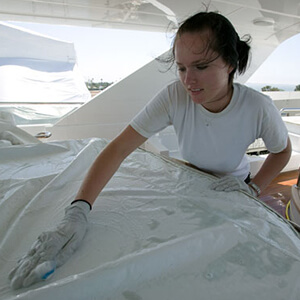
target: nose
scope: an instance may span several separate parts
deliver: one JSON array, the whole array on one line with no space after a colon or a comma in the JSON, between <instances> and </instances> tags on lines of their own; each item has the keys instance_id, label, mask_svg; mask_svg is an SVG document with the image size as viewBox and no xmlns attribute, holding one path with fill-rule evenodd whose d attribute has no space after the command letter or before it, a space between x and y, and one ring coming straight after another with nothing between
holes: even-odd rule
<instances>
[{"instance_id":1,"label":"nose","mask_svg":"<svg viewBox=\"0 0 300 300\"><path fill-rule=\"evenodd\" d=\"M186 71L184 75L183 82L184 80L185 85L187 85L187 86L195 83L196 82L196 78L195 73L192 69L186 69Z\"/></svg>"}]
</instances>

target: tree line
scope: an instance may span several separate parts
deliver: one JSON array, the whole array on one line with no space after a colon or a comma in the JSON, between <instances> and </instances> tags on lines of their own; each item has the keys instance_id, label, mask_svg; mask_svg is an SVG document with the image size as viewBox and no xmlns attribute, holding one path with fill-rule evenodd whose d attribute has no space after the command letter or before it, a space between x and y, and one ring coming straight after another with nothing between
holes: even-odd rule
<instances>
[{"instance_id":1,"label":"tree line","mask_svg":"<svg viewBox=\"0 0 300 300\"><path fill-rule=\"evenodd\" d=\"M276 87L273 87L269 85L267 85L263 87L260 89L264 92L269 91L285 91ZM294 90L295 91L300 91L300 83L298 86L297 84Z\"/></svg>"},{"instance_id":2,"label":"tree line","mask_svg":"<svg viewBox=\"0 0 300 300\"><path fill-rule=\"evenodd\" d=\"M103 90L107 88L109 86L113 84L113 82L104 82L101 78L101 81L99 82L94 82L94 79L89 79L86 83L85 81L86 86L88 89L89 90Z\"/></svg>"}]
</instances>

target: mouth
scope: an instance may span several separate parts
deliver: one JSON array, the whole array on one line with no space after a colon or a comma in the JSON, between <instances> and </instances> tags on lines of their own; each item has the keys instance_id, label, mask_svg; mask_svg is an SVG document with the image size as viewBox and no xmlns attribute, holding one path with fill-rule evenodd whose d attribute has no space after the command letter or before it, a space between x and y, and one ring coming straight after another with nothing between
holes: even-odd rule
<instances>
[{"instance_id":1,"label":"mouth","mask_svg":"<svg viewBox=\"0 0 300 300\"><path fill-rule=\"evenodd\" d=\"M199 88L188 88L189 92L192 94L196 94L201 92L205 89Z\"/></svg>"}]
</instances>

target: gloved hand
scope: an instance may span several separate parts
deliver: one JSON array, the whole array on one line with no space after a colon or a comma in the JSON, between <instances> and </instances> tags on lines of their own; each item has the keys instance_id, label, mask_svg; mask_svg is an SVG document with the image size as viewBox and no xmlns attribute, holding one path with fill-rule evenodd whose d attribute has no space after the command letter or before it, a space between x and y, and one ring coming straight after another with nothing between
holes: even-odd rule
<instances>
[{"instance_id":1,"label":"gloved hand","mask_svg":"<svg viewBox=\"0 0 300 300\"><path fill-rule=\"evenodd\" d=\"M63 219L53 231L43 232L34 243L28 253L19 260L16 267L10 272L9 277L12 289L18 289L22 287L27 287L34 283L47 279L55 270L58 267L65 263L70 256L76 251L84 237L88 227L88 214L90 210L90 207L88 203L81 201L77 201L65 209L65 215Z\"/></svg>"},{"instance_id":2,"label":"gloved hand","mask_svg":"<svg viewBox=\"0 0 300 300\"><path fill-rule=\"evenodd\" d=\"M232 191L239 191L241 190L246 192L247 193L256 197L258 196L258 193L251 187L242 180L237 177L229 175L216 180L216 181L211 184L210 187L212 190L229 192Z\"/></svg>"}]
</instances>

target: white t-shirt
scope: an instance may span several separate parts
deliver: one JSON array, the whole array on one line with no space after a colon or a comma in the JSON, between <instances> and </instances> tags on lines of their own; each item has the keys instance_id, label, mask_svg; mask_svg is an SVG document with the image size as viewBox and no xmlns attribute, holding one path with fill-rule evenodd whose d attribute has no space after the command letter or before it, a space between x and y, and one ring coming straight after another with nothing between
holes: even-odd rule
<instances>
[{"instance_id":1,"label":"white t-shirt","mask_svg":"<svg viewBox=\"0 0 300 300\"><path fill-rule=\"evenodd\" d=\"M243 85L235 83L232 99L227 107L219 113L212 113L199 104L195 104L189 96L180 81L175 81L167 86L157 94L129 124L140 134L148 138L170 125L174 126L178 141L179 149L183 158L199 168L222 176L229 174L245 179L248 175L250 168L246 153L247 148L258 138L262 138L268 150L273 153L277 153L286 148L288 134L285 126L277 109L269 97Z\"/></svg>"}]
</instances>

